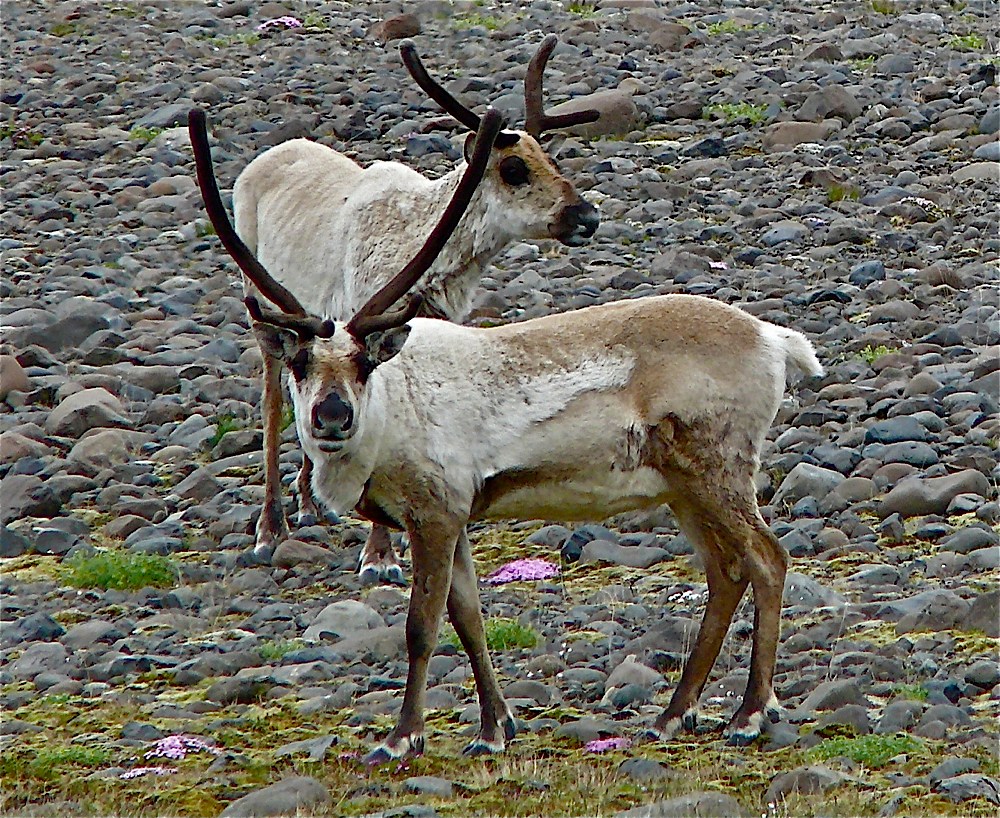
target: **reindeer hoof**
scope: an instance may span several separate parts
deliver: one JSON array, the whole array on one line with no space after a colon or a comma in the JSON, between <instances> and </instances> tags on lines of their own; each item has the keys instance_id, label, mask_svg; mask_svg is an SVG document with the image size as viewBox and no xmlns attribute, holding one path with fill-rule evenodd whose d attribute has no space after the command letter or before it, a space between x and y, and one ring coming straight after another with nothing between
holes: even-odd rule
<instances>
[{"instance_id":1,"label":"reindeer hoof","mask_svg":"<svg viewBox=\"0 0 1000 818\"><path fill-rule=\"evenodd\" d=\"M688 732L696 732L698 725L699 713L697 708L691 708L684 713L681 720L683 729Z\"/></svg>"},{"instance_id":2,"label":"reindeer hoof","mask_svg":"<svg viewBox=\"0 0 1000 818\"><path fill-rule=\"evenodd\" d=\"M743 747L754 743L761 735L761 728L764 716L759 710L743 718L738 713L725 730L725 735L728 745Z\"/></svg>"},{"instance_id":3,"label":"reindeer hoof","mask_svg":"<svg viewBox=\"0 0 1000 818\"><path fill-rule=\"evenodd\" d=\"M409 756L422 755L424 747L424 740L422 735L413 734L409 736L393 741L388 739L364 756L362 762L368 766L377 766L392 761L397 761Z\"/></svg>"},{"instance_id":4,"label":"reindeer hoof","mask_svg":"<svg viewBox=\"0 0 1000 818\"><path fill-rule=\"evenodd\" d=\"M302 512L298 514L296 522L296 527L299 528L314 526L319 523L315 514L308 512Z\"/></svg>"},{"instance_id":5,"label":"reindeer hoof","mask_svg":"<svg viewBox=\"0 0 1000 818\"><path fill-rule=\"evenodd\" d=\"M475 757L502 753L505 749L505 742L502 740L494 742L490 742L481 738L477 738L466 746L462 751L462 755L468 757Z\"/></svg>"},{"instance_id":6,"label":"reindeer hoof","mask_svg":"<svg viewBox=\"0 0 1000 818\"><path fill-rule=\"evenodd\" d=\"M372 563L363 564L359 567L359 576L363 585L386 584L406 587L407 581L400 566L396 564Z\"/></svg>"}]
</instances>

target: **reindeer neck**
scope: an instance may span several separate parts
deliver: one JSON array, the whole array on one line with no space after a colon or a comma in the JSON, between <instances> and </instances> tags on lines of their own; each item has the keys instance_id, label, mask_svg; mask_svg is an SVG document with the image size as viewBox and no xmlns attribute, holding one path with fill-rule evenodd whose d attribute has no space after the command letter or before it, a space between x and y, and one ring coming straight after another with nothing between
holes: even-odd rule
<instances>
[{"instance_id":1,"label":"reindeer neck","mask_svg":"<svg viewBox=\"0 0 1000 818\"><path fill-rule=\"evenodd\" d=\"M421 283L428 305L427 314L459 322L468 314L474 292L478 285L484 268L514 237L506 230L503 221L498 219L497 207L490 208L491 188L487 179L476 192L456 230ZM465 168L464 163L438 180L427 212L436 220L445 209Z\"/></svg>"}]
</instances>

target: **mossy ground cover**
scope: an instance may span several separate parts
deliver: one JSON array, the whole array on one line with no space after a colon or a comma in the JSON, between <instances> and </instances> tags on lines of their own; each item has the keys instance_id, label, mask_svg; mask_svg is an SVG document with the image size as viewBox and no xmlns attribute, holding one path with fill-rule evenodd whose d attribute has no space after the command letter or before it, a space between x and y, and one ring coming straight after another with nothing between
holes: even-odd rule
<instances>
[{"instance_id":1,"label":"mossy ground cover","mask_svg":"<svg viewBox=\"0 0 1000 818\"><path fill-rule=\"evenodd\" d=\"M358 759L392 727L392 717L382 714L359 726L351 721L354 710L301 716L294 698L223 708L178 719L156 715L167 706L183 709L203 701L212 678L192 687L176 687L169 670L157 669L116 684L117 701L66 695L36 696L8 715L42 728L16 737L0 757L0 814L17 814L27 806L68 801L84 806L84 814L215 816L233 799L292 774L311 775L323 782L333 797L330 814L354 816L417 803L434 807L440 815L608 815L641 804L705 789L732 794L752 814L788 817L876 815L893 794L903 796L897 812L907 815L993 816L996 807L981 799L955 806L920 782L936 764L960 751L952 744L894 736L858 736L834 729L821 732L823 742L812 749L728 748L721 739L722 710L706 706L703 730L665 743L645 744L600 754L590 753L567 739L556 740L550 730L520 733L502 757L469 760L460 754L473 728L458 718L464 706L427 713L427 755L399 764L367 770ZM695 559L680 556L659 564L654 572L615 566L571 564L548 583L558 585L570 605L601 597L613 609L613 588L626 588L644 603L673 588L704 590L704 577ZM224 751L221 769L208 771L215 757L196 755L175 764L177 773L123 780L111 769L136 765L149 744L121 740L122 725L130 721L149 722L163 731L200 735ZM480 576L512 560L539 556L558 561L557 553L523 542L538 526L496 526L479 529L472 536ZM850 782L823 795L791 796L777 805L765 805L763 795L776 774L799 766L825 763L850 775ZM855 600L858 594L846 580L861 563L890 563L884 552L845 555L834 560L796 560L794 568ZM949 644L949 660L957 666L997 655L997 641L977 633L940 632L928 635ZM846 622L839 639L880 647L897 641L893 622ZM537 585L520 581L484 597L489 605L517 612L528 610ZM631 757L652 758L664 764L670 775L654 783L638 783L618 773L619 764ZM415 775L437 775L454 782L452 798L436 799L404 792L401 782ZM326 735L337 739L322 761L312 763L303 755L278 757L276 750L287 743ZM22 577L61 581L54 557L24 557L12 562ZM565 704L521 710L518 717L569 722L593 713ZM890 695L871 695L873 719L894 696L927 697L917 680L902 679ZM211 631L191 636L193 643L227 635L244 617L236 616L211 622ZM980 747L962 748L961 754L977 758L985 775L998 775L996 755ZM566 626L563 641L607 642L607 635L587 628ZM276 662L297 643L291 640L262 643L262 658ZM996 702L976 701L976 716L988 724L998 716ZM67 607L57 617L65 627L87 620L86 611ZM668 688L655 694L654 706L664 706L678 673L667 671ZM788 632L823 620L815 614L786 622ZM903 547L921 554L933 553L933 545L915 540ZM516 646L494 646L511 657L530 655L531 650ZM128 616L127 607L109 605L103 617ZM819 662L837 648L833 644L813 651ZM2 687L3 695L31 687L21 683ZM204 560L204 554L179 555L179 562ZM916 782L904 788L894 784L900 774ZM701 602L683 602L699 617ZM279 592L286 599L299 596L299 590ZM461 689L472 696L471 681ZM714 679L728 669L719 665Z\"/></svg>"},{"instance_id":2,"label":"mossy ground cover","mask_svg":"<svg viewBox=\"0 0 1000 818\"><path fill-rule=\"evenodd\" d=\"M833 738L811 751L728 748L717 734L682 736L667 744L649 744L601 754L589 753L548 733L518 735L507 754L489 759L464 759L457 711L430 711L427 726L428 754L401 764L368 770L357 761L375 735L389 728L390 719L382 716L363 728L347 726L348 712L304 718L286 701L260 706L231 707L206 716L190 730L211 739L227 756L223 771L208 772L213 757L199 754L171 764L177 773L124 781L117 777L100 777L102 769L133 764L146 746L123 747L118 739L120 725L136 715L119 706L92 703L74 696L58 702L41 697L16 715L46 728L30 736L0 758L0 807L5 814L15 813L28 804L64 800L86 804L90 814L214 816L234 797L294 773L320 778L334 796L330 814L353 816L383 810L388 796L395 807L419 803L433 806L441 815L608 815L631 806L704 788L732 794L754 814L769 813L762 796L776 772L840 756L852 757L861 766L850 774L858 780L818 798L793 796L769 811L774 815L874 815L887 799L888 774L924 775L950 752L948 746L900 737ZM987 803L969 802L959 807L929 793L924 786L906 789L904 814L984 816L995 814ZM620 763L635 755L654 759L664 764L670 775L656 782L640 785L617 773ZM451 799L434 799L402 792L401 781L416 775L442 776L454 782L455 792ZM275 752L283 744L320 735L337 737L323 762L310 762L302 756L278 757ZM984 772L996 774L996 762L980 751ZM150 718L151 722L171 730L167 721Z\"/></svg>"}]
</instances>

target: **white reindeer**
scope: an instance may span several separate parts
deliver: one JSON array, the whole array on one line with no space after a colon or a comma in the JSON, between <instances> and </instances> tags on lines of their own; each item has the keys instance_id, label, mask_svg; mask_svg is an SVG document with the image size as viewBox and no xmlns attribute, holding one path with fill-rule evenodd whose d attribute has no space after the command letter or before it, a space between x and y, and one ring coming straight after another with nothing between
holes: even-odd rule
<instances>
[{"instance_id":1,"label":"white reindeer","mask_svg":"<svg viewBox=\"0 0 1000 818\"><path fill-rule=\"evenodd\" d=\"M315 142L297 138L270 149L252 161L236 180L232 196L237 233L278 281L319 316L346 321L415 252L443 210L465 168L463 164L434 181L397 162L376 162L363 169L348 157ZM420 314L460 322L469 312L472 295L488 262L512 240L552 238L572 247L581 244L594 233L600 219L595 208L580 197L538 144L542 132L596 119L597 111L555 117L543 113L542 74L558 38L547 36L529 64L525 81L526 131L500 133L487 173L459 228L416 288L423 298ZM288 531L281 503L278 458L281 409L280 362L265 357L263 384L265 499L256 530L257 549L264 549L287 537ZM476 132L480 119L428 75L410 41L399 46L404 62L419 86L460 123ZM358 567L365 581L405 582L385 530L376 525ZM297 483L302 520L317 514L309 488L311 464L306 453Z\"/></svg>"},{"instance_id":2,"label":"white reindeer","mask_svg":"<svg viewBox=\"0 0 1000 818\"><path fill-rule=\"evenodd\" d=\"M745 744L759 737L765 716L777 720L779 709L772 687L787 555L758 512L754 483L760 452L791 373L818 375L823 371L808 340L802 334L760 320L730 306L701 297L674 295L619 302L490 329L465 328L438 320L379 315L369 304L346 324L301 317L305 311L294 299L276 302L290 316L262 309L253 296L246 300L263 345L293 368L292 392L298 435L315 466L312 488L321 500L338 513L356 509L371 520L405 529L411 541L413 582L406 625L409 670L399 721L386 739L365 758L372 764L422 751L427 670L445 609L469 657L482 710L479 734L465 749L468 754L500 752L515 729L488 656L475 572L466 527L470 520L505 518L594 519L667 502L704 561L709 594L698 636L671 701L652 726L664 738L696 725L698 700L743 593L751 585L756 609L749 677L744 699L726 729L730 743ZM217 230L245 274L263 290L270 284L266 271L232 233L220 201L208 206ZM422 272L413 263L391 280L385 301L394 301ZM203 185L207 203L213 187Z\"/></svg>"}]
</instances>

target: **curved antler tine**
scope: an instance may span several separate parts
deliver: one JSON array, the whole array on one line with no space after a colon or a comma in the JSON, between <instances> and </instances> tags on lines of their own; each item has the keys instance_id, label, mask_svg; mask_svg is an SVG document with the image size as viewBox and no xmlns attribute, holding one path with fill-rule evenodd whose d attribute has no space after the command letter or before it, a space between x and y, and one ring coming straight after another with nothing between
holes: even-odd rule
<instances>
[{"instance_id":1,"label":"curved antler tine","mask_svg":"<svg viewBox=\"0 0 1000 818\"><path fill-rule=\"evenodd\" d=\"M306 341L314 337L325 338L333 337L335 326L333 321L320 319L313 316L304 316L292 315L263 308L256 296L250 295L243 299L252 320L256 323L262 323L280 327L294 332Z\"/></svg>"},{"instance_id":2,"label":"curved antler tine","mask_svg":"<svg viewBox=\"0 0 1000 818\"><path fill-rule=\"evenodd\" d=\"M558 41L556 34L549 34L543 40L529 63L524 82L525 110L525 131L536 139L540 136L544 129L545 116L543 102L542 79L547 63Z\"/></svg>"},{"instance_id":3,"label":"curved antler tine","mask_svg":"<svg viewBox=\"0 0 1000 818\"><path fill-rule=\"evenodd\" d=\"M525 131L537 140L546 131L564 128L595 121L600 117L600 112L593 109L553 116L544 112L542 81L545 68L558 41L557 35L551 34L545 37L529 63L524 82L525 106Z\"/></svg>"},{"instance_id":4,"label":"curved antler tine","mask_svg":"<svg viewBox=\"0 0 1000 818\"><path fill-rule=\"evenodd\" d=\"M481 120L476 136L474 150L467 167L446 209L421 248L408 264L362 306L348 324L348 331L359 339L381 327L369 321L372 317L380 316L408 292L431 265L455 230L485 174L492 148L504 124L504 117L496 109L488 108ZM398 323L405 323L406 318Z\"/></svg>"},{"instance_id":5,"label":"curved antler tine","mask_svg":"<svg viewBox=\"0 0 1000 818\"><path fill-rule=\"evenodd\" d=\"M420 88L445 111L470 130L478 131L480 124L480 117L460 102L435 80L429 75L417 53L415 45L411 40L404 40L399 47L402 59L409 72Z\"/></svg>"},{"instance_id":6,"label":"curved antler tine","mask_svg":"<svg viewBox=\"0 0 1000 818\"><path fill-rule=\"evenodd\" d=\"M291 292L272 277L237 234L230 221L223 204L214 172L207 132L207 121L205 112L196 108L189 111L188 127L195 160L197 179L209 219L223 245L246 276L266 298L287 313L295 315L307 315L306 311Z\"/></svg>"}]
</instances>

